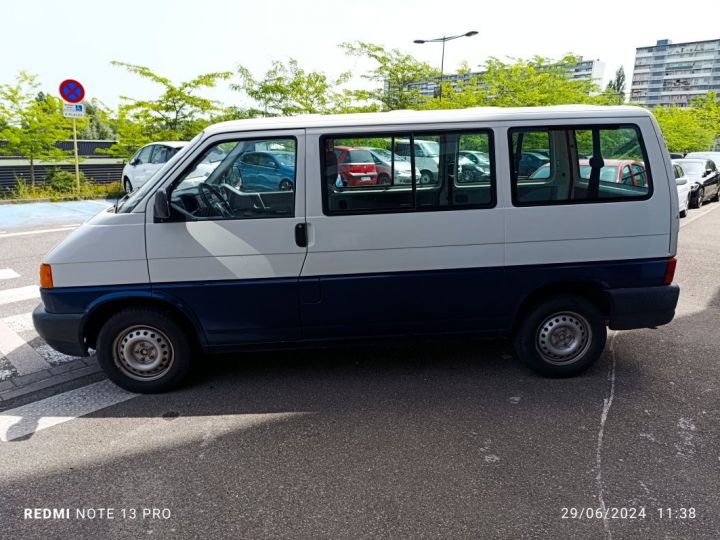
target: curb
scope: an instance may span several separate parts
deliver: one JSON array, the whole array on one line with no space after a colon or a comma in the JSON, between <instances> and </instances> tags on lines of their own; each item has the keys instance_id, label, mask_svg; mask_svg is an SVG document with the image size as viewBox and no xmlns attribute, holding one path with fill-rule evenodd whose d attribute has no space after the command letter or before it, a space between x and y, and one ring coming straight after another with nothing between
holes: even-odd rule
<instances>
[{"instance_id":1,"label":"curb","mask_svg":"<svg viewBox=\"0 0 720 540\"><path fill-rule=\"evenodd\" d=\"M102 372L95 357L84 359L79 359L47 369L21 376L14 377L0 382L0 403L15 399L38 391L43 390L78 379Z\"/></svg>"}]
</instances>

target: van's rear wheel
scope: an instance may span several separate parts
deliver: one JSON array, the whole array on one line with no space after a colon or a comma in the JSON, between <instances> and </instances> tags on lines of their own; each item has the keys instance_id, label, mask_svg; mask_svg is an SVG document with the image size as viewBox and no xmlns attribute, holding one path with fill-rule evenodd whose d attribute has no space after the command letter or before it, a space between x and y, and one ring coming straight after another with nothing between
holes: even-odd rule
<instances>
[{"instance_id":1,"label":"van's rear wheel","mask_svg":"<svg viewBox=\"0 0 720 540\"><path fill-rule=\"evenodd\" d=\"M110 379L121 387L134 392L151 393L166 391L178 385L187 374L191 364L191 346L181 327L170 317L162 311L150 308L130 308L119 312L108 320L100 331L97 341L97 352L98 362Z\"/></svg>"},{"instance_id":2,"label":"van's rear wheel","mask_svg":"<svg viewBox=\"0 0 720 540\"><path fill-rule=\"evenodd\" d=\"M547 299L531 308L521 321L514 336L514 346L517 357L530 368L543 375L553 377L565 377L575 375L585 370L599 358L604 348L607 334L604 318L596 306L582 297L573 295L563 295Z\"/></svg>"}]
</instances>

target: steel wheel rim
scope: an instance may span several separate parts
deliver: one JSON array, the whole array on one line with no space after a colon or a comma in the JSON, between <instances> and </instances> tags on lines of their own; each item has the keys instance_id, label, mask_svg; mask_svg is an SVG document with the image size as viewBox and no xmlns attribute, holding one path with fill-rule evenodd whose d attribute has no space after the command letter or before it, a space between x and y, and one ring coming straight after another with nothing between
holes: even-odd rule
<instances>
[{"instance_id":1,"label":"steel wheel rim","mask_svg":"<svg viewBox=\"0 0 720 540\"><path fill-rule=\"evenodd\" d=\"M127 376L135 380L144 381L152 381L163 377L171 368L174 362L174 350L170 341L165 334L156 328L148 325L135 325L119 333L113 344L113 353L116 366Z\"/></svg>"},{"instance_id":2,"label":"steel wheel rim","mask_svg":"<svg viewBox=\"0 0 720 540\"><path fill-rule=\"evenodd\" d=\"M592 331L589 323L586 318L576 312L559 312L548 317L539 325L535 340L536 350L544 361L558 365L570 364L583 357L589 348L592 340Z\"/></svg>"}]
</instances>

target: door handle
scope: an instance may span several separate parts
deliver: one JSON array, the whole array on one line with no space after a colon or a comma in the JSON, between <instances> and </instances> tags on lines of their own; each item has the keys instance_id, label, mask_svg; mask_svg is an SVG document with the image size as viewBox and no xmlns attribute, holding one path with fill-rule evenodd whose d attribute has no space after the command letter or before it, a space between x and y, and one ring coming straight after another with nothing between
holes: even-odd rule
<instances>
[{"instance_id":1,"label":"door handle","mask_svg":"<svg viewBox=\"0 0 720 540\"><path fill-rule=\"evenodd\" d=\"M307 231L307 227L306 223L298 223L295 227L295 241L298 247L307 247L308 243Z\"/></svg>"}]
</instances>

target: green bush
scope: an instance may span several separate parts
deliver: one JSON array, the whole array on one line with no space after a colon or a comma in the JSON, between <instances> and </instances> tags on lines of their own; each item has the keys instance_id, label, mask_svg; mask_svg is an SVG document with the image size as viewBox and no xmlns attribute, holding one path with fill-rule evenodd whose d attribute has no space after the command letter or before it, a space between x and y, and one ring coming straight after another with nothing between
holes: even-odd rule
<instances>
[{"instance_id":1,"label":"green bush","mask_svg":"<svg viewBox=\"0 0 720 540\"><path fill-rule=\"evenodd\" d=\"M71 193L75 191L76 183L76 179L75 174L69 171L56 168L49 171L45 178L45 183L46 187L49 186L52 191L60 194L67 193ZM80 172L80 180L81 184L85 179L84 175Z\"/></svg>"}]
</instances>

